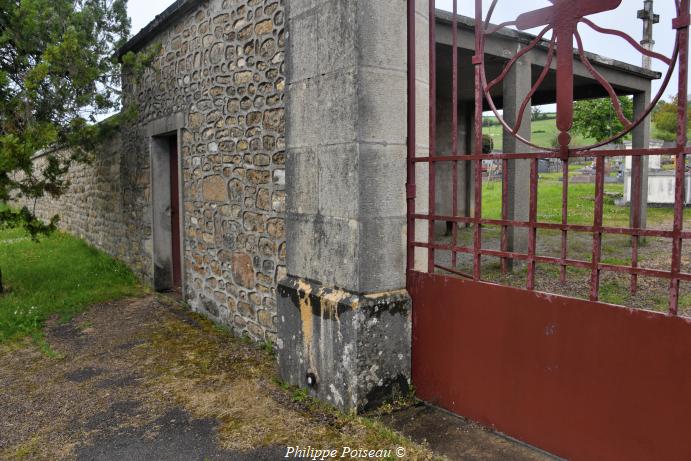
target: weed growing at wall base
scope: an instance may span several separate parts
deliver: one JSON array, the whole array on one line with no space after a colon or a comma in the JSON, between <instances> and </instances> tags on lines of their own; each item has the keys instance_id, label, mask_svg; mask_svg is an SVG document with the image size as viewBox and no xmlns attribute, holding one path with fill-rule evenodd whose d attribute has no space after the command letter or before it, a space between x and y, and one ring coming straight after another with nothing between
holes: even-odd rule
<instances>
[{"instance_id":1,"label":"weed growing at wall base","mask_svg":"<svg viewBox=\"0 0 691 461\"><path fill-rule=\"evenodd\" d=\"M124 297L141 295L144 290L130 270L122 263L89 246L84 242L66 234L56 233L37 242L25 238L25 233L18 229L0 230L0 267L2 267L6 293L0 296L0 342L39 333L45 320L55 315L65 320L82 311L91 304Z\"/></svg>"}]
</instances>

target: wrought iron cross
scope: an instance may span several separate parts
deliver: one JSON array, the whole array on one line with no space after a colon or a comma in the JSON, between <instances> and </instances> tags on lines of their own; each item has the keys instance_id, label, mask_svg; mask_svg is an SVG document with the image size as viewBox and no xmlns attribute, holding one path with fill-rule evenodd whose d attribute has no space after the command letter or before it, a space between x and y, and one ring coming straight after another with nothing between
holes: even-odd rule
<instances>
[{"instance_id":1,"label":"wrought iron cross","mask_svg":"<svg viewBox=\"0 0 691 461\"><path fill-rule=\"evenodd\" d=\"M569 132L573 125L573 59L574 37L577 25L581 19L587 16L616 9L620 6L623 0L549 0L554 5L522 14L517 19L516 25L519 30L525 30L548 25L553 27L557 42L557 126L560 132L559 143L563 152L567 152L571 139Z\"/></svg>"}]
</instances>

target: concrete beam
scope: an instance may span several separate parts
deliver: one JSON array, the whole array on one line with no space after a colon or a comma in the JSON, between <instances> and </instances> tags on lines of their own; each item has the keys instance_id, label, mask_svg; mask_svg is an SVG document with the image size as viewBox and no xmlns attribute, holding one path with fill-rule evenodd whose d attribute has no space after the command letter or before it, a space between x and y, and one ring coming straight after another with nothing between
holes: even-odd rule
<instances>
[{"instance_id":1,"label":"concrete beam","mask_svg":"<svg viewBox=\"0 0 691 461\"><path fill-rule=\"evenodd\" d=\"M456 127L453 126L453 100L449 97L438 97L436 105L437 110L436 149L438 156L447 155L452 155L452 133L455 129L458 139L458 154L467 154L467 145L469 141L468 124L468 117L473 115L467 105L458 103L458 122ZM453 180L452 163L443 163L436 170L436 215L453 216ZM467 179L470 162L457 162L457 216L468 216L469 192L472 188L472 182L468 184ZM435 231L436 235L443 235L449 232L450 223L435 222Z\"/></svg>"}]
</instances>

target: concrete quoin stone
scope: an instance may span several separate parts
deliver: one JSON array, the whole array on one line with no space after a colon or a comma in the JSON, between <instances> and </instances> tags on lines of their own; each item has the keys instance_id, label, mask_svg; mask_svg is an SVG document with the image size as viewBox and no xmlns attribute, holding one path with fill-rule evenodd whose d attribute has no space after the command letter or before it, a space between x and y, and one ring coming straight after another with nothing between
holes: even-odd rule
<instances>
[{"instance_id":1,"label":"concrete quoin stone","mask_svg":"<svg viewBox=\"0 0 691 461\"><path fill-rule=\"evenodd\" d=\"M287 270L289 275L279 283L278 316L278 355L282 378L292 384L309 388L312 395L346 410L364 410L409 389L410 381L410 299L405 291L407 127L406 1L402 0L350 1L329 0L321 2L296 2L288 4L289 30L287 61L287 114L286 121L288 213L286 217L288 242Z\"/></svg>"}]
</instances>

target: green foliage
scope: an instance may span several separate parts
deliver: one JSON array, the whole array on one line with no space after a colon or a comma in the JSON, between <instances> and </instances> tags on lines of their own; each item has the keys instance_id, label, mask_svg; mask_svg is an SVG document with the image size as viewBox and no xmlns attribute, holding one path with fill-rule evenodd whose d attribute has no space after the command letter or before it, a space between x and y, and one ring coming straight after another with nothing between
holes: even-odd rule
<instances>
[{"instance_id":1,"label":"green foliage","mask_svg":"<svg viewBox=\"0 0 691 461\"><path fill-rule=\"evenodd\" d=\"M157 56L161 53L162 47L161 43L156 43L137 53L130 51L122 56L123 71L133 76L135 81L139 81L144 72L152 63Z\"/></svg>"},{"instance_id":2,"label":"green foliage","mask_svg":"<svg viewBox=\"0 0 691 461\"><path fill-rule=\"evenodd\" d=\"M262 350L264 350L268 355L273 356L276 354L273 342L269 340L265 340L261 345Z\"/></svg>"},{"instance_id":3,"label":"green foliage","mask_svg":"<svg viewBox=\"0 0 691 461\"><path fill-rule=\"evenodd\" d=\"M0 202L7 202L13 195L35 201L47 195L57 198L70 184L63 179L72 162L89 160L88 154L103 137L110 134L122 116L101 124L96 124L98 117L118 109L120 102L120 68L114 52L125 43L129 33L129 21L126 10L127 0L0 0ZM57 217L48 225L41 226L29 208L17 212L3 212L0 216L0 225L23 225L33 236L53 230ZM45 165L37 172L31 158L38 152L51 150L55 147L68 147L70 155L47 154Z\"/></svg>"},{"instance_id":4,"label":"green foliage","mask_svg":"<svg viewBox=\"0 0 691 461\"><path fill-rule=\"evenodd\" d=\"M488 154L492 152L494 147L494 144L493 139L490 135L486 134L483 134L482 139L483 146L482 148L483 154Z\"/></svg>"},{"instance_id":5,"label":"green foliage","mask_svg":"<svg viewBox=\"0 0 691 461\"><path fill-rule=\"evenodd\" d=\"M679 107L678 97L672 97L669 102L660 102L656 107L653 114L653 121L655 125L655 136L666 141L673 141L677 139L678 123L678 105ZM691 126L691 117L687 124L687 131Z\"/></svg>"},{"instance_id":6,"label":"green foliage","mask_svg":"<svg viewBox=\"0 0 691 461\"><path fill-rule=\"evenodd\" d=\"M307 389L303 388L294 388L292 395L292 400L295 402L304 402L308 401L310 397Z\"/></svg>"},{"instance_id":7,"label":"green foliage","mask_svg":"<svg viewBox=\"0 0 691 461\"><path fill-rule=\"evenodd\" d=\"M45 320L55 314L66 320L92 304L122 297L133 296L142 293L142 289L132 272L122 263L87 245L82 241L61 233L55 233L44 239L40 245L26 238L19 229L0 230L0 266L12 268L4 274L7 293L0 298L0 342L22 336L39 334Z\"/></svg>"},{"instance_id":8,"label":"green foliage","mask_svg":"<svg viewBox=\"0 0 691 461\"><path fill-rule=\"evenodd\" d=\"M540 146L553 146L553 143L558 133L556 126L556 119L554 113L543 113L540 120L532 121L531 126L531 141ZM494 144L494 149L501 151L503 148L504 129L501 125L488 123L483 129L483 133L491 136ZM574 133L572 145L586 145L594 143L595 140L591 138L586 138ZM485 117L486 122L490 117Z\"/></svg>"},{"instance_id":9,"label":"green foliage","mask_svg":"<svg viewBox=\"0 0 691 461\"><path fill-rule=\"evenodd\" d=\"M599 142L607 139L623 131L624 126L617 116L617 113L612 102L609 98L601 98L574 102L574 119L573 128L574 132L581 135L586 138L592 138ZM627 119L633 121L633 100L629 97L618 97L624 115ZM621 143L624 139L621 139L617 142Z\"/></svg>"},{"instance_id":10,"label":"green foliage","mask_svg":"<svg viewBox=\"0 0 691 461\"><path fill-rule=\"evenodd\" d=\"M45 223L34 215L26 208L17 211L6 207L0 207L0 229L6 228L17 227L22 224L25 229L35 240L39 234L49 234L56 230L59 217L55 215L49 223Z\"/></svg>"}]
</instances>

